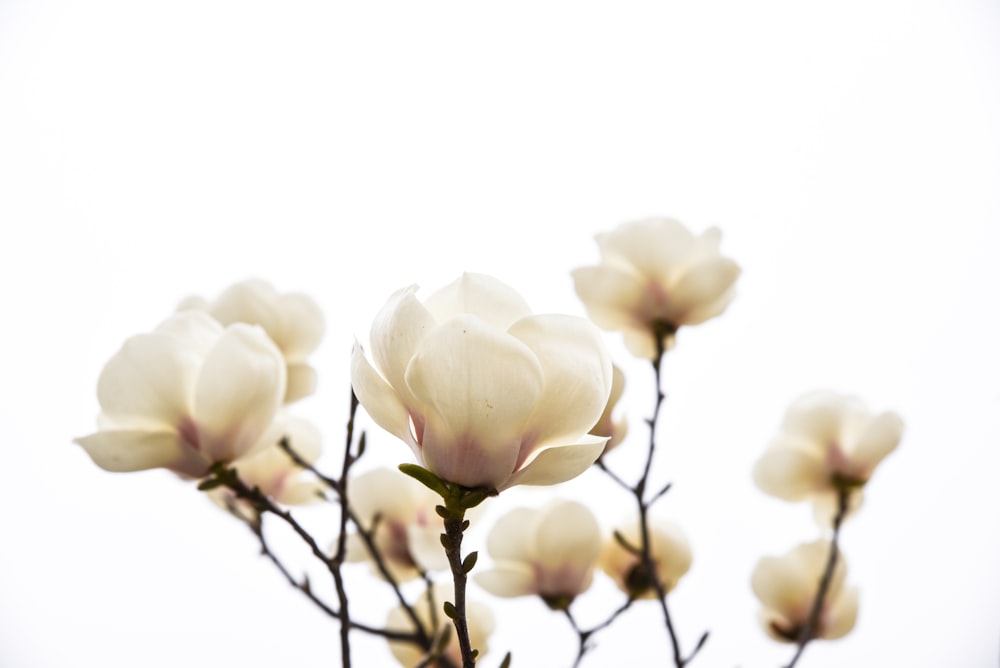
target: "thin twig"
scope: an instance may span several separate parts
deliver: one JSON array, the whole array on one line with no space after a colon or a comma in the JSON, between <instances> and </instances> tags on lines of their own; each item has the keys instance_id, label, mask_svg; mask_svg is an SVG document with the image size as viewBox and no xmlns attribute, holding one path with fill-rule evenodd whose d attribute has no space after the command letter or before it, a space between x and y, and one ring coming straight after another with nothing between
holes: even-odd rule
<instances>
[{"instance_id":1,"label":"thin twig","mask_svg":"<svg viewBox=\"0 0 1000 668\"><path fill-rule=\"evenodd\" d=\"M833 519L833 534L828 559L819 583L817 593L805 625L800 630L797 649L792 659L786 668L793 668L801 657L807 644L816 638L816 633L821 612L832 581L839 554L838 544L840 529L847 512L850 491L841 487L838 491L838 504L837 511Z\"/></svg>"},{"instance_id":2,"label":"thin twig","mask_svg":"<svg viewBox=\"0 0 1000 668\"><path fill-rule=\"evenodd\" d=\"M587 643L591 636L609 626L623 613L630 608L635 600L633 597L629 597L624 604L618 608L605 620L597 625L585 630L580 627L572 613L569 606L562 609L573 629L577 633L579 642L578 649L572 668L578 668L586 652L590 650L592 646Z\"/></svg>"}]
</instances>

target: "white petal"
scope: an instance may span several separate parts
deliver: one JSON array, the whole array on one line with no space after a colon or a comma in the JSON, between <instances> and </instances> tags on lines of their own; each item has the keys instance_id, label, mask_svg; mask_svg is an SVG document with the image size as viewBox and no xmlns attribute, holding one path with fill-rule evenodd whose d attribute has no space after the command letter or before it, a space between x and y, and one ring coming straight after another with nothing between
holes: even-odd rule
<instances>
[{"instance_id":1,"label":"white petal","mask_svg":"<svg viewBox=\"0 0 1000 668\"><path fill-rule=\"evenodd\" d=\"M243 323L259 325L273 338L279 333L281 318L277 290L269 283L259 279L251 279L230 286L211 304L210 311L213 316L224 325Z\"/></svg>"},{"instance_id":2,"label":"white petal","mask_svg":"<svg viewBox=\"0 0 1000 668\"><path fill-rule=\"evenodd\" d=\"M406 369L426 334L435 327L437 323L432 315L416 297L417 286L414 285L394 293L376 316L372 324L370 336L373 359L378 370L407 406L413 406L413 400L405 381Z\"/></svg>"},{"instance_id":3,"label":"white petal","mask_svg":"<svg viewBox=\"0 0 1000 668\"><path fill-rule=\"evenodd\" d=\"M852 588L846 591L841 592L839 596L829 599L824 616L824 622L820 637L831 640L843 637L853 629L857 618L859 593L857 588Z\"/></svg>"},{"instance_id":4,"label":"white petal","mask_svg":"<svg viewBox=\"0 0 1000 668\"><path fill-rule=\"evenodd\" d=\"M318 502L324 498L326 489L325 485L317 480L311 478L309 479L297 479L287 484L279 493L275 495L275 500L284 505L306 505Z\"/></svg>"},{"instance_id":5,"label":"white petal","mask_svg":"<svg viewBox=\"0 0 1000 668\"><path fill-rule=\"evenodd\" d=\"M657 353L656 338L649 329L645 328L625 329L623 341L627 349L630 353L638 358L652 360L656 358Z\"/></svg>"},{"instance_id":6,"label":"white petal","mask_svg":"<svg viewBox=\"0 0 1000 668\"><path fill-rule=\"evenodd\" d=\"M575 269L572 273L576 292L586 308L588 316L596 325L607 330L619 330L646 324L646 315L643 311L643 301L645 293L645 285L639 278L617 268L605 266L594 266Z\"/></svg>"},{"instance_id":7,"label":"white petal","mask_svg":"<svg viewBox=\"0 0 1000 668\"><path fill-rule=\"evenodd\" d=\"M324 317L317 303L310 297L301 293L287 293L277 297L280 314L280 334L274 339L287 359L291 361L301 361L317 349L323 338L325 327Z\"/></svg>"},{"instance_id":8,"label":"white petal","mask_svg":"<svg viewBox=\"0 0 1000 668\"><path fill-rule=\"evenodd\" d=\"M828 391L815 391L802 396L793 402L787 411L782 424L782 431L788 434L800 436L823 445L840 443L844 424L852 414L868 415L863 403L854 397L844 396Z\"/></svg>"},{"instance_id":9,"label":"white petal","mask_svg":"<svg viewBox=\"0 0 1000 668\"><path fill-rule=\"evenodd\" d=\"M572 566L579 572L586 572L595 565L601 546L601 532L593 513L584 505L575 501L563 501L552 505L545 513L536 531L536 539L538 559L544 565L556 568L564 566Z\"/></svg>"},{"instance_id":10,"label":"white petal","mask_svg":"<svg viewBox=\"0 0 1000 668\"><path fill-rule=\"evenodd\" d=\"M210 463L185 447L179 440L176 433L171 431L103 431L74 440L82 446L95 463L104 470L115 472L128 472L158 468L168 468L189 477L201 477L207 473Z\"/></svg>"},{"instance_id":11,"label":"white petal","mask_svg":"<svg viewBox=\"0 0 1000 668\"><path fill-rule=\"evenodd\" d=\"M316 371L309 365L301 363L287 365L287 383L284 403L289 404L314 393L316 389L318 380Z\"/></svg>"},{"instance_id":12,"label":"white petal","mask_svg":"<svg viewBox=\"0 0 1000 668\"><path fill-rule=\"evenodd\" d=\"M753 470L754 483L765 493L788 501L800 501L813 494L830 488L830 475L826 468L824 460L815 453L787 447L773 446L768 448L756 463Z\"/></svg>"},{"instance_id":13,"label":"white petal","mask_svg":"<svg viewBox=\"0 0 1000 668\"><path fill-rule=\"evenodd\" d=\"M528 508L514 508L499 518L491 530L487 540L487 550L493 559L499 561L513 561L530 562L536 559L535 543L538 524L541 517L538 511Z\"/></svg>"},{"instance_id":14,"label":"white petal","mask_svg":"<svg viewBox=\"0 0 1000 668\"><path fill-rule=\"evenodd\" d=\"M351 378L353 390L361 404L374 422L409 445L416 452L420 451L411 432L409 412L397 393L378 373L367 360L361 347L356 343L353 350Z\"/></svg>"},{"instance_id":15,"label":"white petal","mask_svg":"<svg viewBox=\"0 0 1000 668\"><path fill-rule=\"evenodd\" d=\"M290 446L298 456L308 463L313 464L318 460L322 452L322 436L320 430L309 420L295 416L289 416L283 420L283 434L288 438Z\"/></svg>"},{"instance_id":16,"label":"white petal","mask_svg":"<svg viewBox=\"0 0 1000 668\"><path fill-rule=\"evenodd\" d=\"M494 595L500 597L514 597L537 594L538 590L535 575L529 566L515 562L500 562L491 569L478 573L473 576L476 583L482 588Z\"/></svg>"},{"instance_id":17,"label":"white petal","mask_svg":"<svg viewBox=\"0 0 1000 668\"><path fill-rule=\"evenodd\" d=\"M195 391L193 419L198 435L198 442L207 457L215 461L229 461L250 451L272 424L285 394L285 362L277 348L259 327L237 323L229 327L206 357L197 381Z\"/></svg>"},{"instance_id":18,"label":"white petal","mask_svg":"<svg viewBox=\"0 0 1000 668\"><path fill-rule=\"evenodd\" d=\"M740 269L736 263L727 258L717 257L706 260L686 271L673 288L671 297L674 309L680 322L674 323L692 325L700 323L719 314L728 304L728 300L724 301L720 299L728 293L740 274Z\"/></svg>"},{"instance_id":19,"label":"white petal","mask_svg":"<svg viewBox=\"0 0 1000 668\"><path fill-rule=\"evenodd\" d=\"M677 220L665 218L641 220L625 223L609 233L598 236L598 242L603 259L612 259L616 256L628 260L638 271L647 276L666 278L670 269L682 264L694 247L694 237L688 229Z\"/></svg>"},{"instance_id":20,"label":"white petal","mask_svg":"<svg viewBox=\"0 0 1000 668\"><path fill-rule=\"evenodd\" d=\"M515 323L508 332L529 346L534 352L541 365L544 377L544 388L530 419L527 432L536 443L563 442L574 439L587 432L596 424L607 404L612 382L612 373L610 357L602 341L600 332L592 324L581 318L559 315L528 316Z\"/></svg>"},{"instance_id":21,"label":"white petal","mask_svg":"<svg viewBox=\"0 0 1000 668\"><path fill-rule=\"evenodd\" d=\"M440 541L440 537L443 532L443 526L439 525L435 527L427 526L409 525L407 529L407 537L409 549L413 558L424 571L432 571L445 570L449 568L449 561Z\"/></svg>"},{"instance_id":22,"label":"white petal","mask_svg":"<svg viewBox=\"0 0 1000 668\"><path fill-rule=\"evenodd\" d=\"M794 625L798 625L805 621L803 614L808 614L808 608L814 596L817 583L812 583L803 577L801 572L796 569L790 569L786 558L768 556L760 559L752 574L751 583L754 593L765 607L777 612Z\"/></svg>"},{"instance_id":23,"label":"white petal","mask_svg":"<svg viewBox=\"0 0 1000 668\"><path fill-rule=\"evenodd\" d=\"M418 484L399 471L380 466L348 480L348 497L355 514L368 528L376 515L380 515L384 522L396 522L406 525L414 522L417 512L414 496L411 491L413 486Z\"/></svg>"},{"instance_id":24,"label":"white petal","mask_svg":"<svg viewBox=\"0 0 1000 668\"><path fill-rule=\"evenodd\" d=\"M124 427L175 428L190 413L193 390L203 356L203 332L198 331L207 319L215 340L221 335L221 328L207 316L199 313L199 317L177 317L165 328L130 338L104 368L98 382L98 399L106 416L116 424ZM191 325L192 336L186 336L185 325Z\"/></svg>"},{"instance_id":25,"label":"white petal","mask_svg":"<svg viewBox=\"0 0 1000 668\"><path fill-rule=\"evenodd\" d=\"M520 341L488 325L474 316L458 316L439 326L427 335L407 371L406 380L426 421L421 445L423 458L428 468L446 480L467 486L497 486L509 477L514 468L524 427L543 388L542 369L533 352Z\"/></svg>"},{"instance_id":26,"label":"white petal","mask_svg":"<svg viewBox=\"0 0 1000 668\"><path fill-rule=\"evenodd\" d=\"M812 498L814 518L819 526L826 530L832 528L833 520L839 510L839 502L836 491L832 489ZM852 517L863 506L864 494L862 489L852 489L849 494L847 511L844 519Z\"/></svg>"},{"instance_id":27,"label":"white petal","mask_svg":"<svg viewBox=\"0 0 1000 668\"><path fill-rule=\"evenodd\" d=\"M500 490L516 485L552 485L572 479L584 472L594 463L604 450L608 438L585 435L577 444L553 446L540 451L534 459L530 461L501 486Z\"/></svg>"},{"instance_id":28,"label":"white petal","mask_svg":"<svg viewBox=\"0 0 1000 668\"><path fill-rule=\"evenodd\" d=\"M684 533L677 525L667 522L658 522L650 527L651 553L657 565L657 572L662 583L668 592L676 586L681 577L687 573L690 568L693 559L691 549Z\"/></svg>"},{"instance_id":29,"label":"white petal","mask_svg":"<svg viewBox=\"0 0 1000 668\"><path fill-rule=\"evenodd\" d=\"M869 477L880 462L898 446L903 432L903 421L898 415L892 412L886 412L875 417L861 434L850 456L853 464L858 466L865 479Z\"/></svg>"},{"instance_id":30,"label":"white petal","mask_svg":"<svg viewBox=\"0 0 1000 668\"><path fill-rule=\"evenodd\" d=\"M439 323L457 315L466 314L474 315L500 330L506 330L517 320L531 313L529 306L517 292L502 282L488 275L471 273L465 273L459 279L440 289L425 300L424 304Z\"/></svg>"}]
</instances>

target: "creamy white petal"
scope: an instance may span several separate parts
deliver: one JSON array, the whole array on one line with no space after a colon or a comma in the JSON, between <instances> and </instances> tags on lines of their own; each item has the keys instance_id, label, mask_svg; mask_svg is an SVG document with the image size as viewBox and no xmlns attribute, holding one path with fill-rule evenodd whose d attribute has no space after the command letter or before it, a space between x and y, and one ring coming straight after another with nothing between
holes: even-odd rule
<instances>
[{"instance_id":1,"label":"creamy white petal","mask_svg":"<svg viewBox=\"0 0 1000 668\"><path fill-rule=\"evenodd\" d=\"M886 412L877 416L868 423L866 428L860 435L851 454L852 463L857 466L861 475L867 480L879 463L898 446L903 432L903 421L896 413Z\"/></svg>"},{"instance_id":2,"label":"creamy white petal","mask_svg":"<svg viewBox=\"0 0 1000 668\"><path fill-rule=\"evenodd\" d=\"M729 291L741 273L740 268L730 258L716 257L705 260L686 271L676 284L671 294L672 305L679 321L674 324L698 324L719 313L702 308L707 304L726 306L718 300ZM691 317L696 313L700 320Z\"/></svg>"},{"instance_id":3,"label":"creamy white petal","mask_svg":"<svg viewBox=\"0 0 1000 668\"><path fill-rule=\"evenodd\" d=\"M287 293L276 297L281 313L280 328L280 335L275 337L275 341L279 346L287 359L300 362L317 349L323 338L325 329L325 322L323 314L317 303L310 297L301 293Z\"/></svg>"},{"instance_id":4,"label":"creamy white petal","mask_svg":"<svg viewBox=\"0 0 1000 668\"><path fill-rule=\"evenodd\" d=\"M558 445L543 449L531 460L497 489L503 490L516 485L552 485L572 479L584 472L596 461L603 451L608 438L586 435L581 437L578 443L570 445Z\"/></svg>"},{"instance_id":5,"label":"creamy white petal","mask_svg":"<svg viewBox=\"0 0 1000 668\"><path fill-rule=\"evenodd\" d=\"M629 352L633 355L641 359L647 359L652 360L656 358L657 351L656 338L648 328L624 329L623 342Z\"/></svg>"},{"instance_id":6,"label":"creamy white petal","mask_svg":"<svg viewBox=\"0 0 1000 668\"><path fill-rule=\"evenodd\" d=\"M324 484L315 479L295 479L287 484L279 493L274 495L276 501L285 505L305 505L316 503L325 498L325 488Z\"/></svg>"},{"instance_id":7,"label":"creamy white petal","mask_svg":"<svg viewBox=\"0 0 1000 668\"><path fill-rule=\"evenodd\" d=\"M310 395L315 392L318 382L317 372L310 365L303 363L296 363L287 365L287 382L284 403L291 403Z\"/></svg>"},{"instance_id":8,"label":"creamy white petal","mask_svg":"<svg viewBox=\"0 0 1000 668\"><path fill-rule=\"evenodd\" d=\"M598 420L607 404L612 382L612 373L610 357L602 341L600 332L592 324L581 318L561 315L538 315L524 318L513 324L507 332L525 343L535 354L542 367L545 383L525 431L527 439L536 443L563 442L577 438L591 429Z\"/></svg>"},{"instance_id":9,"label":"creamy white petal","mask_svg":"<svg viewBox=\"0 0 1000 668\"><path fill-rule=\"evenodd\" d=\"M129 472L164 467L191 477L201 477L207 473L210 463L184 446L173 431L102 431L74 440L81 446L98 466L105 470L113 472Z\"/></svg>"},{"instance_id":10,"label":"creamy white petal","mask_svg":"<svg viewBox=\"0 0 1000 668\"><path fill-rule=\"evenodd\" d=\"M538 558L543 565L557 566L570 565L574 567L580 572L593 568L601 548L601 532L593 513L584 505L575 501L564 501L551 505L543 515L542 519L535 532Z\"/></svg>"},{"instance_id":11,"label":"creamy white petal","mask_svg":"<svg viewBox=\"0 0 1000 668\"><path fill-rule=\"evenodd\" d=\"M833 520L839 510L839 501L835 490L831 489L823 493L812 497L813 510L814 518L819 526L826 530L832 528ZM863 506L864 494L862 489L854 489L849 492L847 513L844 518L850 518Z\"/></svg>"},{"instance_id":12,"label":"creamy white petal","mask_svg":"<svg viewBox=\"0 0 1000 668\"><path fill-rule=\"evenodd\" d=\"M841 638L851 631L855 625L858 612L859 600L859 592L856 587L842 592L835 598L829 600L824 616L822 632L822 637L831 640Z\"/></svg>"},{"instance_id":13,"label":"creamy white petal","mask_svg":"<svg viewBox=\"0 0 1000 668\"><path fill-rule=\"evenodd\" d=\"M220 294L210 306L210 313L224 325L242 322L261 326L266 332L277 334L280 330L281 317L277 290L269 283L259 279L251 279L232 285Z\"/></svg>"},{"instance_id":14,"label":"creamy white petal","mask_svg":"<svg viewBox=\"0 0 1000 668\"><path fill-rule=\"evenodd\" d=\"M652 555L656 563L660 580L668 592L676 586L681 577L687 573L693 560L692 551L685 535L679 527L672 523L659 521L650 527L650 539Z\"/></svg>"},{"instance_id":15,"label":"creamy white petal","mask_svg":"<svg viewBox=\"0 0 1000 668\"><path fill-rule=\"evenodd\" d=\"M286 372L284 359L273 343L259 327L237 323L230 326L205 358L195 388L193 419L198 435L198 443L208 457L215 461L229 461L246 453L256 445L261 436L271 425L285 395Z\"/></svg>"},{"instance_id":16,"label":"creamy white petal","mask_svg":"<svg viewBox=\"0 0 1000 668\"><path fill-rule=\"evenodd\" d=\"M782 432L798 435L824 445L830 443L841 443L843 425L848 415L859 412L866 413L865 407L857 398L841 395L828 391L816 391L807 394L794 401L787 411L782 424Z\"/></svg>"},{"instance_id":17,"label":"creamy white petal","mask_svg":"<svg viewBox=\"0 0 1000 668\"><path fill-rule=\"evenodd\" d=\"M348 497L356 516L368 527L376 515L380 515L384 521L395 521L407 524L413 522L416 515L416 506L411 486L420 484L413 481L400 471L384 467L379 467L363 473L349 480L348 485Z\"/></svg>"},{"instance_id":18,"label":"creamy white petal","mask_svg":"<svg viewBox=\"0 0 1000 668\"><path fill-rule=\"evenodd\" d=\"M770 447L756 463L753 470L754 481L761 490L770 495L789 501L798 501L830 487L830 475L826 468L825 462L821 455L812 452L783 447Z\"/></svg>"},{"instance_id":19,"label":"creamy white petal","mask_svg":"<svg viewBox=\"0 0 1000 668\"><path fill-rule=\"evenodd\" d=\"M799 569L790 567L787 558L766 556L760 559L752 574L751 585L755 594L764 606L777 612L797 626L805 619L800 617L803 610L807 615L809 606L814 598L816 583L811 583Z\"/></svg>"},{"instance_id":20,"label":"creamy white petal","mask_svg":"<svg viewBox=\"0 0 1000 668\"><path fill-rule=\"evenodd\" d=\"M529 562L536 559L535 539L540 515L538 511L528 508L514 508L502 516L496 521L487 538L487 549L491 557L498 561L514 561Z\"/></svg>"},{"instance_id":21,"label":"creamy white petal","mask_svg":"<svg viewBox=\"0 0 1000 668\"><path fill-rule=\"evenodd\" d=\"M180 338L163 333L156 332L131 337L103 369L98 382L98 398L106 417L114 423L123 426L171 429L176 427L189 412L193 390L202 360L199 351L184 346Z\"/></svg>"},{"instance_id":22,"label":"creamy white petal","mask_svg":"<svg viewBox=\"0 0 1000 668\"><path fill-rule=\"evenodd\" d=\"M599 266L577 268L571 272L577 294L583 302L589 318L598 326L607 330L616 330L645 325L643 306L646 286L639 278L618 268L603 265Z\"/></svg>"},{"instance_id":23,"label":"creamy white petal","mask_svg":"<svg viewBox=\"0 0 1000 668\"><path fill-rule=\"evenodd\" d=\"M395 389L404 404L412 406L413 400L405 381L405 374L408 365L426 334L436 326L436 320L415 295L418 288L414 285L395 292L375 317L371 329L370 337L373 359L377 368L390 386Z\"/></svg>"},{"instance_id":24,"label":"creamy white petal","mask_svg":"<svg viewBox=\"0 0 1000 668\"><path fill-rule=\"evenodd\" d=\"M507 479L514 467L523 429L543 387L542 369L533 352L520 341L488 325L474 316L457 316L439 326L427 335L407 369L406 380L426 421L421 445L423 458L428 468L446 480L468 486L495 486Z\"/></svg>"},{"instance_id":25,"label":"creamy white petal","mask_svg":"<svg viewBox=\"0 0 1000 668\"><path fill-rule=\"evenodd\" d=\"M694 237L686 227L677 220L666 218L653 218L625 223L609 233L597 236L602 257L619 256L626 259L644 275L652 277L666 277L666 270L683 262L684 258L689 255L694 245Z\"/></svg>"},{"instance_id":26,"label":"creamy white petal","mask_svg":"<svg viewBox=\"0 0 1000 668\"><path fill-rule=\"evenodd\" d=\"M491 569L475 574L473 577L477 585L492 594L499 597L515 597L535 594L539 593L535 575L527 564L512 562L499 562Z\"/></svg>"},{"instance_id":27,"label":"creamy white petal","mask_svg":"<svg viewBox=\"0 0 1000 668\"><path fill-rule=\"evenodd\" d=\"M360 403L374 422L384 429L409 445L415 452L419 452L419 448L413 436L410 424L410 414L397 393L368 362L360 345L356 343L353 350L351 378L353 389Z\"/></svg>"},{"instance_id":28,"label":"creamy white petal","mask_svg":"<svg viewBox=\"0 0 1000 668\"><path fill-rule=\"evenodd\" d=\"M530 308L525 300L514 290L500 281L488 275L472 273L465 273L461 277L437 291L425 300L424 304L439 323L457 315L464 314L471 314L501 330L505 330L516 321L530 314Z\"/></svg>"},{"instance_id":29,"label":"creamy white petal","mask_svg":"<svg viewBox=\"0 0 1000 668\"><path fill-rule=\"evenodd\" d=\"M407 527L407 536L410 553L416 562L426 571L446 570L450 566L445 552L439 539L443 532L443 525L438 521L435 526L427 526L411 525Z\"/></svg>"}]
</instances>

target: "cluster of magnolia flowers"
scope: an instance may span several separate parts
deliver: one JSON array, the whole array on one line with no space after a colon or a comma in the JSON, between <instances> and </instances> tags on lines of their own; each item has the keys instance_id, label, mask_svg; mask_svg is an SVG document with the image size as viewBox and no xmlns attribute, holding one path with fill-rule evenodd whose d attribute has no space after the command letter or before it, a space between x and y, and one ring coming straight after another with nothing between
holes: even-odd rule
<instances>
[{"instance_id":1,"label":"cluster of magnolia flowers","mask_svg":"<svg viewBox=\"0 0 1000 668\"><path fill-rule=\"evenodd\" d=\"M293 403L315 392L317 372L307 363L324 336L323 316L314 301L303 294L282 294L261 280L237 284L212 301L191 297L152 332L130 338L104 368L97 385L101 410L96 433L76 439L97 465L112 472L164 468L192 481L255 531L267 553L294 585L342 624L342 663L350 665L349 631L383 635L401 666L475 666L497 622L483 601L466 600L466 585L479 553L462 549L465 529L482 518L481 504L516 485L555 486L594 468L609 476L635 504L635 513L620 526L606 532L583 502L555 498L540 508L507 508L489 531L485 548L493 563L471 575L473 583L499 597L535 596L566 617L580 638L573 665L580 665L594 635L613 623L639 599L657 599L677 668L690 663L707 638L706 632L686 654L672 624L667 597L691 565L692 551L682 529L650 512L671 486L651 487L663 355L674 347L678 331L722 314L732 299L740 267L720 253L717 229L697 236L672 219L650 219L627 224L597 237L602 262L572 272L576 288L590 318L533 313L519 293L493 277L468 273L422 300L415 285L393 293L372 322L368 346L354 346L350 380L355 397L340 476L330 478L314 467L322 452L319 430L293 412ZM836 545L842 520L860 506L862 490L879 462L898 445L903 424L892 412L873 416L858 399L819 391L792 404L778 434L753 471L761 490L789 501L812 499L824 534L784 556L762 558L752 576L752 588L762 603L761 624L771 638L796 644L795 663L810 640L839 638L852 628L857 610L857 590L844 587L845 567ZM632 484L609 468L605 455L625 442L628 422L616 415L625 375L612 361L599 328L622 332L627 350L652 364L656 374L655 403L642 476ZM337 605L321 600L307 582L297 580L267 547L260 522L270 514L292 525L330 572L337 586ZM391 586L400 603L379 627L350 618L342 564L364 560ZM352 437L357 402L377 425L409 446L415 463L354 473L364 440ZM622 603L594 628L580 628L572 612L573 602L590 589L596 572L604 573L622 590ZM328 550L317 545L286 508L323 499L340 506L339 537ZM428 585L417 598L408 597L399 585L420 578Z\"/></svg>"}]
</instances>

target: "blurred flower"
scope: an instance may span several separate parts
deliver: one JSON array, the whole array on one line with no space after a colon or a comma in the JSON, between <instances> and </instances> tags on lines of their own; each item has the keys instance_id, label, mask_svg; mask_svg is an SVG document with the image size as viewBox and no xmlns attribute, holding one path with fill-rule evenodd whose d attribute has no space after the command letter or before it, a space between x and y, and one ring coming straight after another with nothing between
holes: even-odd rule
<instances>
[{"instance_id":1,"label":"blurred flower","mask_svg":"<svg viewBox=\"0 0 1000 668\"><path fill-rule=\"evenodd\" d=\"M487 548L495 563L493 568L477 574L474 579L483 588L495 595L503 597L538 595L553 609L565 609L574 598L589 588L602 543L600 529L591 511L584 505L575 501L556 501L541 509L516 508L497 521L488 537Z\"/></svg>"},{"instance_id":2,"label":"blurred flower","mask_svg":"<svg viewBox=\"0 0 1000 668\"><path fill-rule=\"evenodd\" d=\"M179 310L192 309L206 311L223 325L241 322L261 326L281 351L287 364L287 386L284 401L289 403L314 393L317 381L316 372L306 361L321 343L325 328L323 315L315 301L306 295L299 293L279 293L267 282L260 280L248 280L233 285L211 302L199 297L189 297L181 302Z\"/></svg>"},{"instance_id":3,"label":"blurred flower","mask_svg":"<svg viewBox=\"0 0 1000 668\"><path fill-rule=\"evenodd\" d=\"M312 474L298 466L279 445L275 444L232 462L239 478L250 488L255 487L278 503L289 505L303 505L319 501L324 490L323 484ZM321 454L321 435L317 428L305 419L287 416L278 418L282 435L287 438L294 452L307 463L314 464ZM237 500L231 491L223 487L218 487L208 492L210 498L221 506L244 518L254 519L256 514L251 505L244 501Z\"/></svg>"},{"instance_id":4,"label":"blurred flower","mask_svg":"<svg viewBox=\"0 0 1000 668\"><path fill-rule=\"evenodd\" d=\"M692 553L683 531L674 523L662 522L650 522L648 529L651 557L656 573L665 593L669 593L677 584L680 578L689 570L692 560ZM600 567L616 584L624 592L636 598L657 598L657 593L654 583L642 561L641 555L623 546L618 539L613 537L605 541L599 560ZM641 546L641 532L637 521L626 529L618 531L629 546L638 550Z\"/></svg>"},{"instance_id":5,"label":"blurred flower","mask_svg":"<svg viewBox=\"0 0 1000 668\"><path fill-rule=\"evenodd\" d=\"M375 422L410 445L420 464L444 480L470 488L481 487L501 490L516 484L547 485L565 481L585 471L602 452L606 439L586 434L602 413L611 388L611 363L598 331L583 318L558 315L532 315L526 303L515 291L490 276L468 273L420 303L414 286L395 292L376 317L370 334L374 368L357 345L353 355L352 380L360 402Z\"/></svg>"},{"instance_id":6,"label":"blurred flower","mask_svg":"<svg viewBox=\"0 0 1000 668\"><path fill-rule=\"evenodd\" d=\"M431 606L426 595L421 596L413 607L417 617L435 640L447 631L451 635L443 653L453 667L463 665L458 641L450 620L441 610L444 601L454 601L452 584L435 584L432 588L435 614L431 615ZM484 604L467 599L466 608L470 639L472 648L478 650L480 658L489 652L488 640L495 627L495 622L492 612ZM448 664L438 661L424 664L426 653L413 644L389 640L389 647L395 659L403 666L410 668L425 666L429 668L439 668ZM412 622L400 605L391 611L387 619L386 626L388 630L410 633L415 631ZM431 624L432 616L436 622L436 628Z\"/></svg>"},{"instance_id":7,"label":"blurred flower","mask_svg":"<svg viewBox=\"0 0 1000 668\"><path fill-rule=\"evenodd\" d=\"M364 529L368 531L375 525L374 542L389 572L398 583L420 576L420 572L447 569L449 565L439 538L444 531L443 519L435 513L435 506L441 503L441 498L416 481L398 471L383 467L371 470L349 480L348 493L351 508ZM356 533L348 535L347 560L353 562L370 560L371 556L361 537Z\"/></svg>"},{"instance_id":8,"label":"blurred flower","mask_svg":"<svg viewBox=\"0 0 1000 668\"><path fill-rule=\"evenodd\" d=\"M613 365L612 387L608 401L602 414L598 421L589 433L596 436L609 437L603 454L606 454L622 442L628 433L628 421L623 416L616 420L612 417L616 407L624 392L625 375L617 365Z\"/></svg>"},{"instance_id":9,"label":"blurred flower","mask_svg":"<svg viewBox=\"0 0 1000 668\"><path fill-rule=\"evenodd\" d=\"M817 518L827 526L837 510L838 489L849 492L849 508L853 510L860 506L862 499L861 489L871 477L877 465L898 446L903 430L903 422L897 414L887 411L874 416L859 398L824 391L805 394L790 405L778 433L754 467L753 476L758 487L766 493L788 501L812 500L816 505Z\"/></svg>"},{"instance_id":10,"label":"blurred flower","mask_svg":"<svg viewBox=\"0 0 1000 668\"><path fill-rule=\"evenodd\" d=\"M785 642L797 642L811 612L828 559L831 546L830 541L819 541L798 546L782 557L763 557L758 563L752 575L752 589L763 606L759 615L760 623L771 638ZM855 624L858 605L858 592L856 588L844 590L846 566L841 555L838 560L813 633L813 638L836 639L847 634Z\"/></svg>"},{"instance_id":11,"label":"blurred flower","mask_svg":"<svg viewBox=\"0 0 1000 668\"><path fill-rule=\"evenodd\" d=\"M260 327L237 323L225 328L206 314L186 311L168 319L151 333L131 337L107 363L98 380L98 397L101 408L98 433L76 439L98 466L110 471L132 471L162 467L193 478L204 477L215 462L231 462L274 443L281 437L274 419L285 392L285 364L277 348Z\"/></svg>"},{"instance_id":12,"label":"blurred flower","mask_svg":"<svg viewBox=\"0 0 1000 668\"><path fill-rule=\"evenodd\" d=\"M713 227L697 238L677 220L657 218L626 223L610 232L596 235L601 257L601 265L579 268L572 272L577 292L593 321L604 329L624 332L625 345L637 357L656 359L658 337L664 350L671 345L675 331L682 326L699 324L722 313L733 297L733 286L740 273L739 265L719 253L720 232Z\"/></svg>"}]
</instances>

